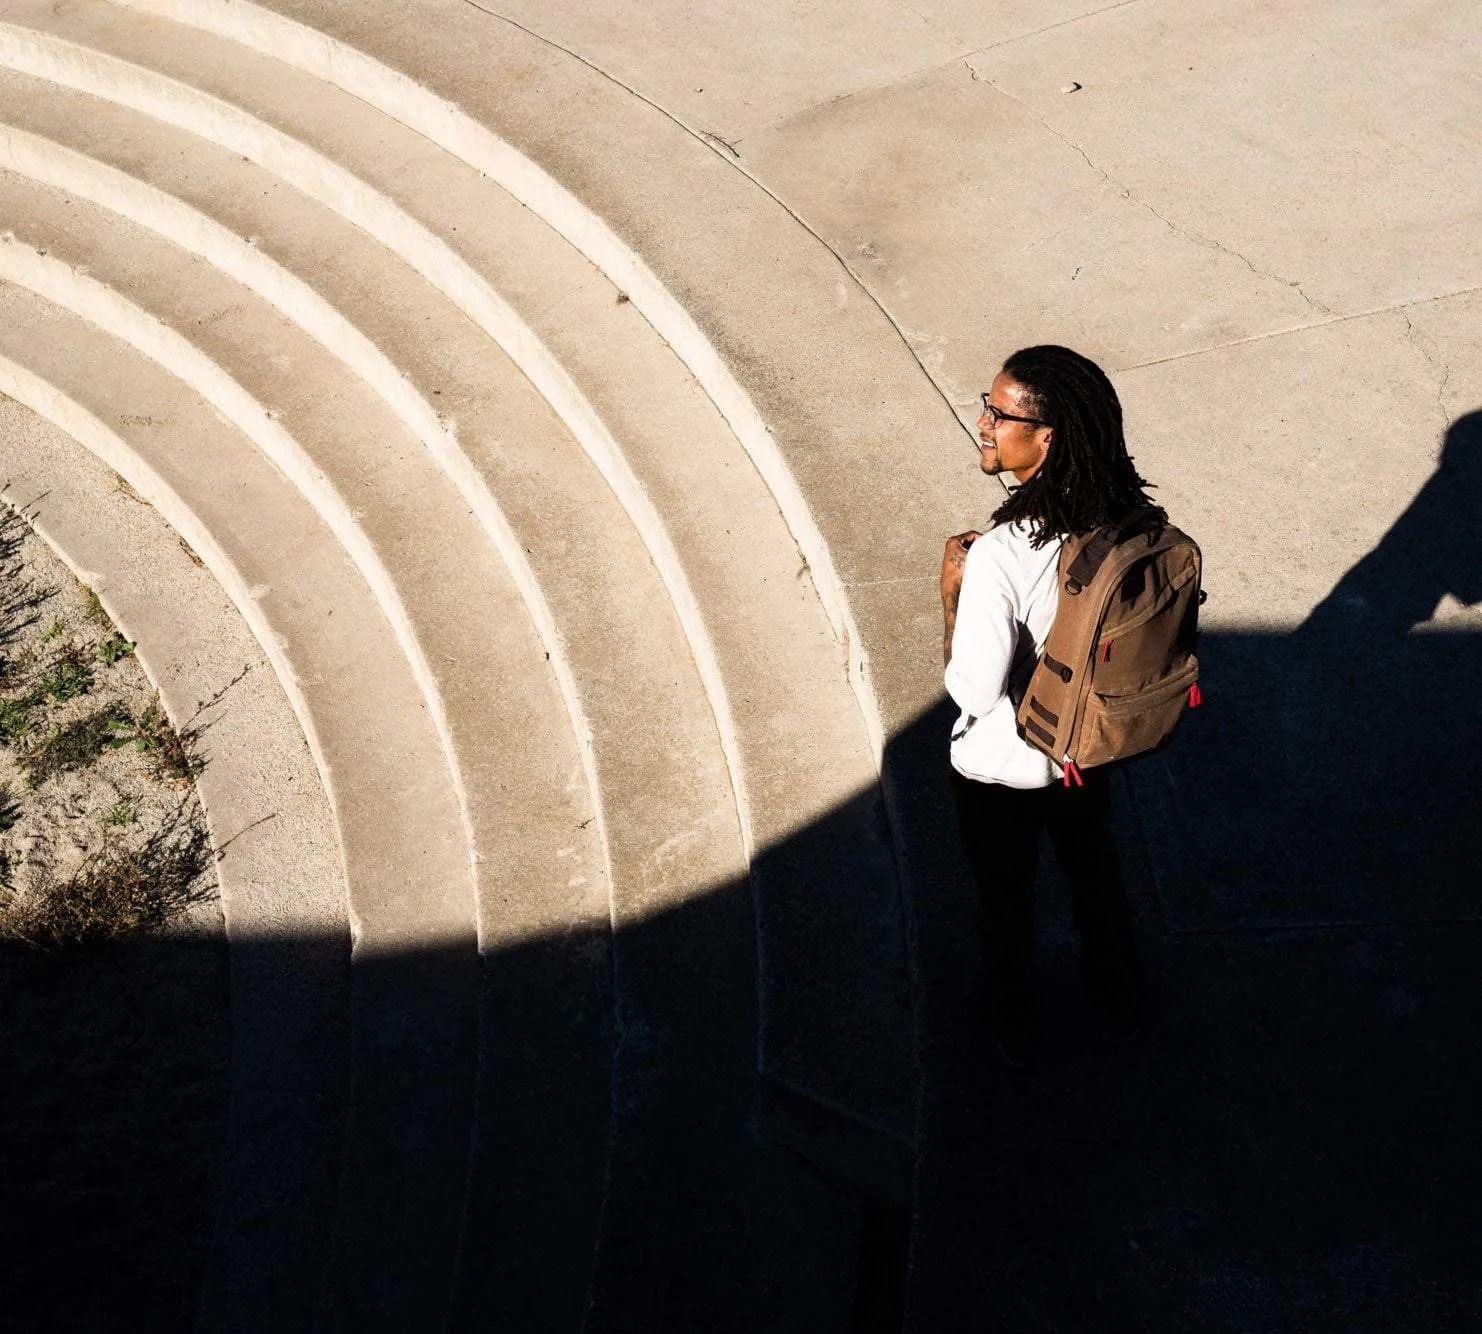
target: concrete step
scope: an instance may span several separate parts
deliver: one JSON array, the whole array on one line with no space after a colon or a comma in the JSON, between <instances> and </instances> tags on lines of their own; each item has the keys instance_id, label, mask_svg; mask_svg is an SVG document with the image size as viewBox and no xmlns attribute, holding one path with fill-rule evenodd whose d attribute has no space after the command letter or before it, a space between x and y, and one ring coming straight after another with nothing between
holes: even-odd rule
<instances>
[{"instance_id":1,"label":"concrete step","mask_svg":"<svg viewBox=\"0 0 1482 1334\"><path fill-rule=\"evenodd\" d=\"M97 455L11 398L0 402L0 473L8 480L4 492L98 598L135 650L176 729L194 731L204 767L195 782L210 830L230 953L232 1042L230 1125L215 1246L202 1314L203 1327L221 1327L228 1311L238 1328L294 1328L305 1322L306 1300L323 1278L324 1239L333 1226L338 1164L347 1104L350 935L344 870L332 805L290 702L262 649L223 588L153 506L143 503Z\"/></svg>"},{"instance_id":2,"label":"concrete step","mask_svg":"<svg viewBox=\"0 0 1482 1334\"><path fill-rule=\"evenodd\" d=\"M817 1115L851 1108L872 1176L886 1160L902 1161L909 1120L900 919L890 849L878 810L869 726L844 670L844 654L776 498L730 428L667 343L623 299L625 294L535 216L455 157L428 151L425 139L316 80L210 39L119 17L105 6L82 6L63 18L15 13L86 43L86 49L11 35L8 60L204 132L328 204L396 251L500 342L563 415L641 531L684 625L718 722L754 863L763 954L762 1066L778 1096L768 1101L774 1131L816 1140ZM421 388L446 381L446 369L403 336L391 359ZM385 348L408 326L337 290L335 304L361 306L353 321ZM283 230L259 215L250 235L276 238ZM815 1103L811 1117L792 1116L799 1094ZM221 201L197 187L194 199L219 213ZM138 67L143 62L171 74L168 84ZM391 381L391 395L406 398L406 384Z\"/></svg>"},{"instance_id":3,"label":"concrete step","mask_svg":"<svg viewBox=\"0 0 1482 1334\"><path fill-rule=\"evenodd\" d=\"M325 1287L331 1302L337 1293L336 1270L381 1264L386 1309L445 1287L462 1201L473 1086L476 962L472 926L473 889L466 826L439 739L401 649L361 576L317 514L245 437L159 365L65 309L8 282L0 290L5 316L0 334L0 387L84 443L161 512L217 577L259 640L290 696L334 804L354 938L352 1079L349 1142L337 1167L337 1225L324 1240L336 1252ZM406 950L409 922L415 926L416 952Z\"/></svg>"}]
</instances>

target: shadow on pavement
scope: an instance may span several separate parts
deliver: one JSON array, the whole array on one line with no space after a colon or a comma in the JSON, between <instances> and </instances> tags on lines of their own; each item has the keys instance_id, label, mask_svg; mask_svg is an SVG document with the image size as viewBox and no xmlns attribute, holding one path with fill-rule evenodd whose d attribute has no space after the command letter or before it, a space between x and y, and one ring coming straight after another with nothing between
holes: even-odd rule
<instances>
[{"instance_id":1,"label":"shadow on pavement","mask_svg":"<svg viewBox=\"0 0 1482 1334\"><path fill-rule=\"evenodd\" d=\"M1041 900L1047 1046L1037 1072L1011 1077L975 1031L974 898L956 851L945 759L949 713L944 700L890 742L886 770L910 879L904 904L830 874L831 852L880 823L876 802L865 797L762 855L756 885L715 885L681 908L607 935L576 932L475 957L470 947L355 962L344 939L261 941L235 951L233 1132L225 1139L225 1001L220 941L152 940L115 956L116 982L15 956L0 957L0 1160L5 1170L5 1322L26 1329L188 1328L216 1226L209 1328L384 1327L453 1293L450 1328L799 1334L899 1325L906 1180L888 1145L918 1109L907 1328L922 1334L961 1330L1440 1330L1476 1328L1482 1309L1475 1243L1482 1221L1476 1034L1482 1027L1478 885L1482 640L1469 630L1420 630L1444 593L1482 601L1482 414L1455 423L1439 471L1392 530L1294 633L1207 633L1202 648L1206 701L1167 751L1124 772L1118 810L1154 997L1145 1033L1122 1049L1100 1040L1082 1012L1066 898L1049 867ZM344 1189L345 1125L358 1125L357 1167L386 1188ZM479 1012L450 1005L473 969L480 977ZM904 932L909 932L915 1015L904 1005ZM853 1169L879 1157L878 1190ZM908 1069L913 1022L920 1084Z\"/></svg>"},{"instance_id":2,"label":"shadow on pavement","mask_svg":"<svg viewBox=\"0 0 1482 1334\"><path fill-rule=\"evenodd\" d=\"M1146 1031L1123 1051L1097 1039L1080 1002L1066 892L1046 865L1040 906L1049 1047L1036 1073L1016 1077L975 1049L970 1015L957 1001L977 973L968 949L972 892L958 882L918 912L918 967L929 979L920 1005L925 1104L910 1328L1064 1330L1424 1330L1476 1328L1482 1317L1482 1282L1473 1242L1482 1227L1482 1148L1475 1130L1482 1107L1474 1056L1482 1014L1478 750L1482 739L1482 639L1466 621L1425 628L1445 593L1468 605L1482 601L1482 413L1452 425L1438 470L1379 545L1350 570L1304 624L1289 634L1206 632L1201 648L1205 700L1166 752L1127 767L1118 806L1154 996ZM1216 608L1221 571L1205 574Z\"/></svg>"}]
</instances>

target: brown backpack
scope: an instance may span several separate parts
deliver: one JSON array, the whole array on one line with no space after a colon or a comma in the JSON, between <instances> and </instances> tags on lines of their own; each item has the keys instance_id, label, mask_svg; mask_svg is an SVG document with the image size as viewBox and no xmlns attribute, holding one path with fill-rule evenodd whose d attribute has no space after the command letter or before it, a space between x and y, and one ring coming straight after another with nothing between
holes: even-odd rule
<instances>
[{"instance_id":1,"label":"brown backpack","mask_svg":"<svg viewBox=\"0 0 1482 1334\"><path fill-rule=\"evenodd\" d=\"M1152 750L1168 739L1186 707L1200 704L1196 650L1202 557L1198 545L1184 533L1162 521L1159 512L1143 509L1117 523L1065 540L1059 559L1059 605L1045 647L1021 688L1013 690L1019 736L1064 767L1064 784L1080 783L1080 771Z\"/></svg>"}]
</instances>

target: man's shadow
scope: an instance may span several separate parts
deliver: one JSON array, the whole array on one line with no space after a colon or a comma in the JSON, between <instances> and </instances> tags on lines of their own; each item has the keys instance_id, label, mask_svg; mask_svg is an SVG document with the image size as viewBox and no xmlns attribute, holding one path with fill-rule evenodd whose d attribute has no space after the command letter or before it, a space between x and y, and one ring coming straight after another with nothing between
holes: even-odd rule
<instances>
[{"instance_id":1,"label":"man's shadow","mask_svg":"<svg viewBox=\"0 0 1482 1334\"><path fill-rule=\"evenodd\" d=\"M1419 920L1470 916L1482 843L1482 777L1482 615L1464 610L1482 603L1482 410L1457 419L1447 433L1437 470L1378 545L1347 571L1302 625L1288 635L1221 631L1204 636L1204 707L1166 754L1132 770L1128 782L1147 841L1158 896L1168 927L1220 928ZM1433 619L1447 596L1458 603L1442 623ZM1274 588L1283 572L1265 571Z\"/></svg>"}]
</instances>

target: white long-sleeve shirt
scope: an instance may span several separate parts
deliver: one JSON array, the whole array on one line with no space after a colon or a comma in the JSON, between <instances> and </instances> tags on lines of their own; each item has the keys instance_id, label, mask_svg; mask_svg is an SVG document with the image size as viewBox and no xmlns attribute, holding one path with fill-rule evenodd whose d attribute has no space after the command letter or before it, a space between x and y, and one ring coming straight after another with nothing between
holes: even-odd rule
<instances>
[{"instance_id":1,"label":"white long-sleeve shirt","mask_svg":"<svg viewBox=\"0 0 1482 1334\"><path fill-rule=\"evenodd\" d=\"M962 712L953 727L950 756L953 767L967 778L1019 788L1041 788L1060 778L1060 768L1017 735L1014 707L1007 690L1014 663L1042 653L1057 606L1059 542L1052 541L1037 551L1030 543L1028 524L998 526L974 542L967 553L945 687Z\"/></svg>"}]
</instances>

